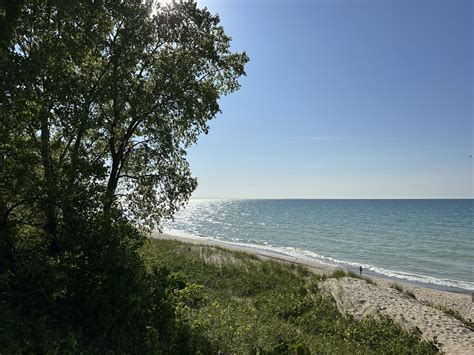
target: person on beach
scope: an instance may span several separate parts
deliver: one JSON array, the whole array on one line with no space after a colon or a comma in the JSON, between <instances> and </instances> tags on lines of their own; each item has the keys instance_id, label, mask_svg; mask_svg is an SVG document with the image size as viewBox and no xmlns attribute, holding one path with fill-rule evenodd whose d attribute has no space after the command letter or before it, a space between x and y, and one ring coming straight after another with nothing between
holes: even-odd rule
<instances>
[{"instance_id":1,"label":"person on beach","mask_svg":"<svg viewBox=\"0 0 474 355\"><path fill-rule=\"evenodd\" d=\"M361 277L362 275L362 266L359 267L360 275Z\"/></svg>"}]
</instances>

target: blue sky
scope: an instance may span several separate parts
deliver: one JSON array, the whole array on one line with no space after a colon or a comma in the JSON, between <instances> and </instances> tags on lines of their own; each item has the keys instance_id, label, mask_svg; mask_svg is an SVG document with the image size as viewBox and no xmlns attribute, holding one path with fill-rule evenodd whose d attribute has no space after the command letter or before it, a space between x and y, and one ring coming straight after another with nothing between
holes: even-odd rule
<instances>
[{"instance_id":1,"label":"blue sky","mask_svg":"<svg viewBox=\"0 0 474 355\"><path fill-rule=\"evenodd\" d=\"M204 0L197 3L219 14L225 30L233 39L233 50L246 50L250 58L241 90L222 99L221 106L223 113L210 124L211 128L189 152L190 167L200 183L193 198L454 198L473 197L473 136L474 69L473 46L474 2L453 0L305 1L300 0L288 1Z\"/></svg>"}]
</instances>

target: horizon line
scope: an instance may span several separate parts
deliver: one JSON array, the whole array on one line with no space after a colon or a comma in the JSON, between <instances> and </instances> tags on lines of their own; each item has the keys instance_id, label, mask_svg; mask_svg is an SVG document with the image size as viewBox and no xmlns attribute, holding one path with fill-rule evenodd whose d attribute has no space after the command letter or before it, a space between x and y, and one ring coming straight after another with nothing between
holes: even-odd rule
<instances>
[{"instance_id":1,"label":"horizon line","mask_svg":"<svg viewBox=\"0 0 474 355\"><path fill-rule=\"evenodd\" d=\"M365 197L361 198L355 197L320 197L316 198L312 197L264 197L266 198L258 197L191 197L190 200L470 200L474 199L474 195L473 197L373 197Z\"/></svg>"}]
</instances>

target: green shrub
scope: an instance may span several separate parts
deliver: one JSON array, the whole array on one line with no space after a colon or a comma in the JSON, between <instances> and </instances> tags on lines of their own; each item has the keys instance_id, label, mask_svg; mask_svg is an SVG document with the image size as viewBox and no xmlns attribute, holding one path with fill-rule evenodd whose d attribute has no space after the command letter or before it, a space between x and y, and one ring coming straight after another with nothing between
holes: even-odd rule
<instances>
[{"instance_id":1,"label":"green shrub","mask_svg":"<svg viewBox=\"0 0 474 355\"><path fill-rule=\"evenodd\" d=\"M175 241L149 241L142 253L149 264L166 265L174 272L178 272L189 284L198 285L190 287L188 291L183 291L190 296L181 309L180 318L193 330L205 337L212 352L266 354L289 353L297 354L320 353L373 353L428 354L437 352L436 346L432 343L420 342L419 334L407 333L388 319L377 322L373 320L357 321L349 317L343 317L337 310L333 301L319 293L317 285L321 281L318 276L297 271L297 267L290 264L263 260L212 247L208 251L214 253L224 253L227 259L239 258L231 263L222 263L223 258L215 257L216 263L211 263L206 253L202 251L203 246L187 246ZM336 276L345 277L349 275L345 272L336 272Z\"/></svg>"},{"instance_id":2,"label":"green shrub","mask_svg":"<svg viewBox=\"0 0 474 355\"><path fill-rule=\"evenodd\" d=\"M189 349L193 336L176 317L177 301L172 295L187 287L185 282L178 280L164 267L154 266L147 268L140 253L145 238L120 218L109 224L100 215L93 219L76 223L76 228L65 228L61 233L63 252L51 255L43 245L31 244L21 245L26 252L17 256L15 270L0 275L0 302L2 318L0 322L0 353L31 353L106 352L132 353L167 352L171 349L178 350Z\"/></svg>"}]
</instances>

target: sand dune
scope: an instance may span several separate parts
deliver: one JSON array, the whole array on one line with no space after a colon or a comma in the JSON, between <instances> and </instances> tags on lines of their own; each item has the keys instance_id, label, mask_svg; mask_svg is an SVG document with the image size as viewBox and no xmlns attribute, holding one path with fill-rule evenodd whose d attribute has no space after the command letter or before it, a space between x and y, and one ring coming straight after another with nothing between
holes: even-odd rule
<instances>
[{"instance_id":1,"label":"sand dune","mask_svg":"<svg viewBox=\"0 0 474 355\"><path fill-rule=\"evenodd\" d=\"M422 338L426 340L437 340L443 352L450 354L474 354L474 332L466 326L459 320L454 318L435 308L431 307L404 293L385 285L372 285L363 280L345 277L340 279L329 279L323 282L319 286L322 291L334 298L340 313L349 314L357 318L387 316L393 320L406 330L418 329L421 333Z\"/></svg>"}]
</instances>

